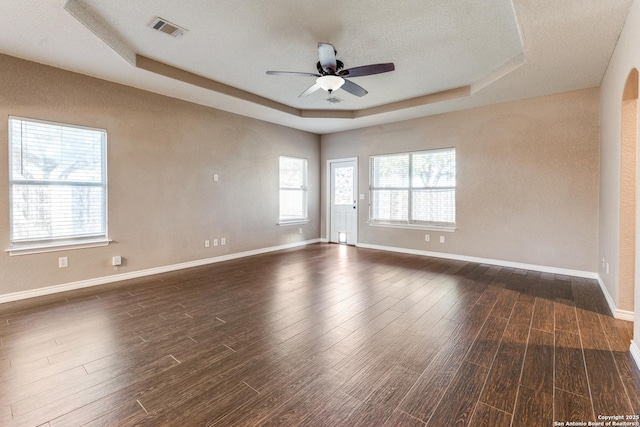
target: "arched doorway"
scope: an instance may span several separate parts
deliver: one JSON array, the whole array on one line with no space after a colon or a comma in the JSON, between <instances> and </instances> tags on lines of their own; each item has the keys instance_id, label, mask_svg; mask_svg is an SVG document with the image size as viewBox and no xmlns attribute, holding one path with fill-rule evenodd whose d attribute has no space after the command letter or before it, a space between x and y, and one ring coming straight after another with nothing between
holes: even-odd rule
<instances>
[{"instance_id":1,"label":"arched doorway","mask_svg":"<svg viewBox=\"0 0 640 427\"><path fill-rule=\"evenodd\" d=\"M620 194L619 272L617 308L621 310L634 312L636 264L636 220L637 198L637 154L638 132L638 69L633 69L628 76L625 86L622 99L621 112L622 121L621 125Z\"/></svg>"}]
</instances>

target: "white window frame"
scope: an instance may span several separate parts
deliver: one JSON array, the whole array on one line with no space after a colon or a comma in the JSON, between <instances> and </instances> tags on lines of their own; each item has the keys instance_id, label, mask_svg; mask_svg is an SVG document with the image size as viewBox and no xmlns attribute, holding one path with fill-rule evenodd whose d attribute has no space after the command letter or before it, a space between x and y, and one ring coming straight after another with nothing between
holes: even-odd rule
<instances>
[{"instance_id":1,"label":"white window frame","mask_svg":"<svg viewBox=\"0 0 640 427\"><path fill-rule=\"evenodd\" d=\"M308 179L308 163L306 158L302 158L283 155L279 157L279 218L278 225L289 225L305 223L309 222L308 215L308 189L307 185ZM282 165L283 160L300 162L302 167L302 177L300 177L301 185L297 186L287 185L282 181L283 175ZM300 192L302 196L300 209L303 215L297 216L287 215L283 210L283 200L282 196L283 192Z\"/></svg>"},{"instance_id":2,"label":"white window frame","mask_svg":"<svg viewBox=\"0 0 640 427\"><path fill-rule=\"evenodd\" d=\"M413 172L413 159L415 155L426 155L440 153L444 151L449 152L453 154L455 167L457 171L456 152L455 148L441 148L439 149L379 155L370 156L370 160L369 164L370 170L369 176L370 180L369 193L370 198L369 221L369 225L374 226L402 228L413 228L442 231L455 231L456 227L456 189L455 176L452 185L419 186L414 185ZM454 196L453 209L453 221L449 222L421 221L412 218L413 212L413 190L441 191L444 190L449 191L453 191ZM395 185L380 187L374 186L375 178L375 174L374 159L394 157L408 156L407 168L406 172L408 179L407 185ZM406 197L408 201L406 217L400 220L395 220L388 218L376 218L374 215L374 205L377 191L386 191L393 190L399 192L406 192Z\"/></svg>"},{"instance_id":3,"label":"white window frame","mask_svg":"<svg viewBox=\"0 0 640 427\"><path fill-rule=\"evenodd\" d=\"M105 246L109 244L108 234L107 205L107 134L106 130L88 127L48 121L14 116L9 116L8 124L9 174L10 226L10 247L6 250L11 255L22 255L91 247ZM27 177L21 177L14 173L14 152L13 148L15 143L13 134L15 126L22 126L23 124L32 125L42 124L57 127L68 130L79 129L87 131L96 132L96 136L100 137L100 149L99 158L101 165L101 178L99 182L95 181L75 179L66 180L54 179L39 179ZM16 237L15 226L13 194L14 194L13 186L61 186L84 187L101 187L102 191L100 229L90 233L84 233L74 232L55 235L48 235L42 234L26 237ZM71 208L67 210L62 212L71 212Z\"/></svg>"}]
</instances>

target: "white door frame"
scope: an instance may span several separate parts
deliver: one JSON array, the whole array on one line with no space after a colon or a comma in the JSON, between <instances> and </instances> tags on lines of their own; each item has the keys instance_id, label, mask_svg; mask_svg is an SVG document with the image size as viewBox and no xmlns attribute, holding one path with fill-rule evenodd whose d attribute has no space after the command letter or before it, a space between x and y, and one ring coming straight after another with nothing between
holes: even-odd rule
<instances>
[{"instance_id":1,"label":"white door frame","mask_svg":"<svg viewBox=\"0 0 640 427\"><path fill-rule=\"evenodd\" d=\"M331 181L331 167L332 163L351 161L355 162L354 178L356 182L356 219L355 234L354 238L356 247L358 243L359 207L360 203L359 194L359 183L358 176L359 166L358 157L348 157L350 158L331 159L327 160L326 167L326 196L325 200L326 208L325 216L326 220L325 235L326 242L331 242L331 192L332 188Z\"/></svg>"}]
</instances>

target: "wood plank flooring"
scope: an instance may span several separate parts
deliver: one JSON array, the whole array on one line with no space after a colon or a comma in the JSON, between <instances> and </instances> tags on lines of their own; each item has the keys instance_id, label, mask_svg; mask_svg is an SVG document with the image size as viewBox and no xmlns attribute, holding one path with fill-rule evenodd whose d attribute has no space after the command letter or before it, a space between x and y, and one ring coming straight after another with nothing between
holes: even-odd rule
<instances>
[{"instance_id":1,"label":"wood plank flooring","mask_svg":"<svg viewBox=\"0 0 640 427\"><path fill-rule=\"evenodd\" d=\"M640 415L640 373L628 352L633 324L612 318L598 284L594 280L335 245L315 245L98 287L0 305L0 425L5 426L364 426L550 426L571 421L597 421L599 415Z\"/></svg>"}]
</instances>

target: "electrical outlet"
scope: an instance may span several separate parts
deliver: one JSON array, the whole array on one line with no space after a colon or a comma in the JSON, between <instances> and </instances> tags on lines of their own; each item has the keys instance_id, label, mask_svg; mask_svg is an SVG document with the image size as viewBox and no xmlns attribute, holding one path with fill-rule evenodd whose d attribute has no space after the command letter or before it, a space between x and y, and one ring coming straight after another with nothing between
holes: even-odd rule
<instances>
[{"instance_id":1,"label":"electrical outlet","mask_svg":"<svg viewBox=\"0 0 640 427\"><path fill-rule=\"evenodd\" d=\"M445 236L440 236L440 243L445 243Z\"/></svg>"},{"instance_id":2,"label":"electrical outlet","mask_svg":"<svg viewBox=\"0 0 640 427\"><path fill-rule=\"evenodd\" d=\"M213 242L213 246L216 247L219 245L218 239L214 239Z\"/></svg>"},{"instance_id":3,"label":"electrical outlet","mask_svg":"<svg viewBox=\"0 0 640 427\"><path fill-rule=\"evenodd\" d=\"M120 256L113 256L112 259L112 266L116 267L122 265L122 257Z\"/></svg>"},{"instance_id":4,"label":"electrical outlet","mask_svg":"<svg viewBox=\"0 0 640 427\"><path fill-rule=\"evenodd\" d=\"M227 241L226 242L226 237L225 239L224 237L220 239L220 244L222 245L226 245Z\"/></svg>"},{"instance_id":5,"label":"electrical outlet","mask_svg":"<svg viewBox=\"0 0 640 427\"><path fill-rule=\"evenodd\" d=\"M303 234L303 230L300 226L299 230L299 234Z\"/></svg>"},{"instance_id":6,"label":"electrical outlet","mask_svg":"<svg viewBox=\"0 0 640 427\"><path fill-rule=\"evenodd\" d=\"M59 269L60 268L67 268L68 266L68 257L64 256L66 257L59 257L58 262Z\"/></svg>"},{"instance_id":7,"label":"electrical outlet","mask_svg":"<svg viewBox=\"0 0 640 427\"><path fill-rule=\"evenodd\" d=\"M204 243L204 247L206 248L210 247L210 240L205 240Z\"/></svg>"},{"instance_id":8,"label":"electrical outlet","mask_svg":"<svg viewBox=\"0 0 640 427\"><path fill-rule=\"evenodd\" d=\"M215 182L219 181L219 176L216 172L214 175L213 173L213 181Z\"/></svg>"},{"instance_id":9,"label":"electrical outlet","mask_svg":"<svg viewBox=\"0 0 640 427\"><path fill-rule=\"evenodd\" d=\"M430 236L429 234L425 234L425 242L429 242L430 240Z\"/></svg>"}]
</instances>

